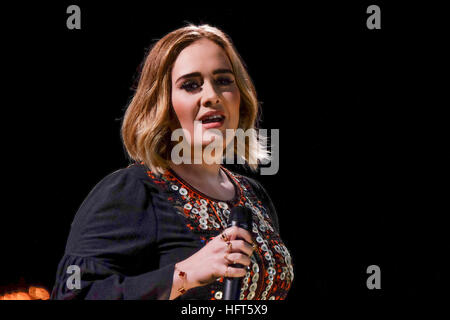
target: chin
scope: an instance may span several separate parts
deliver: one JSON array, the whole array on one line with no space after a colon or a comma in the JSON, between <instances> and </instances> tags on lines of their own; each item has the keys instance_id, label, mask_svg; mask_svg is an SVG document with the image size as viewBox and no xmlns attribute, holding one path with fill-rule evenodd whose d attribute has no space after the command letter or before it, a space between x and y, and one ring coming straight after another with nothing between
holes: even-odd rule
<instances>
[{"instance_id":1,"label":"chin","mask_svg":"<svg viewBox=\"0 0 450 320\"><path fill-rule=\"evenodd\" d=\"M225 141L226 135L225 137L226 132L225 129L220 130L218 129L208 129L203 132L203 144L206 145L210 143L214 140L214 141L218 141L222 140Z\"/></svg>"}]
</instances>

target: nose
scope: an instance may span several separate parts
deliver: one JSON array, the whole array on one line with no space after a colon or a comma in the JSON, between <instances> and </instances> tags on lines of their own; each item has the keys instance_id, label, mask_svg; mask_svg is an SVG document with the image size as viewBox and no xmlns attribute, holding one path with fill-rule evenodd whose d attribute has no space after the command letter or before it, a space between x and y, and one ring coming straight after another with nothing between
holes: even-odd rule
<instances>
[{"instance_id":1,"label":"nose","mask_svg":"<svg viewBox=\"0 0 450 320\"><path fill-rule=\"evenodd\" d=\"M209 82L205 82L203 86L203 91L202 89L203 94L201 100L201 104L206 107L211 107L216 105L220 103L220 98L218 93L214 85Z\"/></svg>"}]
</instances>

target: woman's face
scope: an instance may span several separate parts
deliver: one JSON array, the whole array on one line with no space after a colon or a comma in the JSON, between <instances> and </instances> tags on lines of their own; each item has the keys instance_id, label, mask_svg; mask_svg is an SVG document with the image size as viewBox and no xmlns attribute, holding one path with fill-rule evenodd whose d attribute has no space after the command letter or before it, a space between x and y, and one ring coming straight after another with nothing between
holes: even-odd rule
<instances>
[{"instance_id":1,"label":"woman's face","mask_svg":"<svg viewBox=\"0 0 450 320\"><path fill-rule=\"evenodd\" d=\"M223 137L224 145L232 139L225 142L225 129L237 129L239 121L240 91L236 85L230 61L222 48L208 39L202 39L193 43L181 51L174 64L171 75L172 87L171 99L174 110L183 129L189 132L191 139L191 145L194 138L194 124L196 120L196 135L200 133L203 138L201 142L202 146L209 144L213 139L217 139L217 133L211 129L218 129Z\"/></svg>"}]
</instances>

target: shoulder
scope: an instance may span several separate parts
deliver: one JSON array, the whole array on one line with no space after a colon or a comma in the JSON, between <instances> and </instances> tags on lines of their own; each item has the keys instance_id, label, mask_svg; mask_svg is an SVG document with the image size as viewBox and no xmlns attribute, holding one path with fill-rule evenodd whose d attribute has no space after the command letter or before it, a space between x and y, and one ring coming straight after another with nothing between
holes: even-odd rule
<instances>
[{"instance_id":1,"label":"shoulder","mask_svg":"<svg viewBox=\"0 0 450 320\"><path fill-rule=\"evenodd\" d=\"M115 171L110 173L100 180L94 187L91 191L89 195L90 196L97 193L112 192L114 194L120 191L133 193L138 189L144 188L147 184L152 182L147 173L148 169L144 165L138 164L132 164L127 167L119 169Z\"/></svg>"},{"instance_id":2,"label":"shoulder","mask_svg":"<svg viewBox=\"0 0 450 320\"><path fill-rule=\"evenodd\" d=\"M92 216L107 212L115 212L115 214L130 212L142 212L151 205L153 193L158 190L147 175L147 171L145 166L138 164L134 164L124 168L119 169L107 175L98 182L91 190L82 203L77 213L76 221L86 215Z\"/></svg>"},{"instance_id":3,"label":"shoulder","mask_svg":"<svg viewBox=\"0 0 450 320\"><path fill-rule=\"evenodd\" d=\"M66 249L73 254L85 256L90 255L95 248L106 248L113 251L112 245L118 239L129 239L131 243L143 241L151 241L155 236L155 232L154 193L151 181L146 175L145 167L136 165L114 171L107 175L97 183L84 200L76 213L71 226L71 231Z\"/></svg>"},{"instance_id":4,"label":"shoulder","mask_svg":"<svg viewBox=\"0 0 450 320\"><path fill-rule=\"evenodd\" d=\"M145 181L150 179L147 173L148 170L147 167L141 164L136 163L128 166L124 168L121 168L115 171L110 173L103 178L98 184L108 184L113 182L132 183L140 182Z\"/></svg>"}]
</instances>

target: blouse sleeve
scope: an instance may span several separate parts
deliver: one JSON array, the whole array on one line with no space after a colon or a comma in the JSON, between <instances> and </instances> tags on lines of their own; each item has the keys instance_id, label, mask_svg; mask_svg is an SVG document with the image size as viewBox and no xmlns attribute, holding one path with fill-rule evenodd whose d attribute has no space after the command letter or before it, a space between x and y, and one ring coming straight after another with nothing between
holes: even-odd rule
<instances>
[{"instance_id":1,"label":"blouse sleeve","mask_svg":"<svg viewBox=\"0 0 450 320\"><path fill-rule=\"evenodd\" d=\"M104 300L117 299L168 299L171 291L174 268L174 264L160 266L155 250L156 228L157 223L151 197L151 186L143 179L133 174L127 169L122 169L111 174L102 180L89 194L80 207L73 221L68 239L64 256L58 265L55 284L50 299L100 299ZM79 285L76 284L77 268L79 272Z\"/></svg>"}]
</instances>

